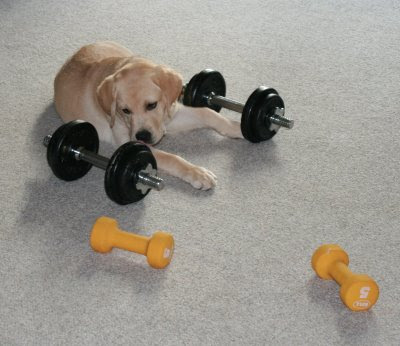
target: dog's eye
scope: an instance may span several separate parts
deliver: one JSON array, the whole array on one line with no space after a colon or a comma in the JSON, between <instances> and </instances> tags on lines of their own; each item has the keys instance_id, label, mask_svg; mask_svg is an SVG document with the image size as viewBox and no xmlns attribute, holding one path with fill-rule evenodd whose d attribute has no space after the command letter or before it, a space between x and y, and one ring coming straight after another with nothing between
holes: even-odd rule
<instances>
[{"instance_id":1,"label":"dog's eye","mask_svg":"<svg viewBox=\"0 0 400 346\"><path fill-rule=\"evenodd\" d=\"M146 110L147 109L149 111L155 109L157 106L157 102L153 102L155 103L151 103L147 104Z\"/></svg>"},{"instance_id":2,"label":"dog's eye","mask_svg":"<svg viewBox=\"0 0 400 346\"><path fill-rule=\"evenodd\" d=\"M123 113L124 113L128 115L132 113L131 112L128 108L124 108L122 109Z\"/></svg>"}]
</instances>

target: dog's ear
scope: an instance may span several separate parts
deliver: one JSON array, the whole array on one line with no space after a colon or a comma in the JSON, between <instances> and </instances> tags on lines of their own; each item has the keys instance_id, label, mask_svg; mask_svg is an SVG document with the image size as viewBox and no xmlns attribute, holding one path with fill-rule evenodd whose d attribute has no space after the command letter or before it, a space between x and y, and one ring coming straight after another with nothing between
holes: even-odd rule
<instances>
[{"instance_id":1,"label":"dog's ear","mask_svg":"<svg viewBox=\"0 0 400 346\"><path fill-rule=\"evenodd\" d=\"M115 122L117 102L117 95L116 88L113 74L104 79L98 87L96 91L98 101L101 107L104 111L110 118L110 127L112 128Z\"/></svg>"},{"instance_id":2,"label":"dog's ear","mask_svg":"<svg viewBox=\"0 0 400 346\"><path fill-rule=\"evenodd\" d=\"M156 68L156 72L154 81L161 89L166 97L169 108L177 100L180 95L182 91L182 78L180 74L173 70L167 67L161 65Z\"/></svg>"}]
</instances>

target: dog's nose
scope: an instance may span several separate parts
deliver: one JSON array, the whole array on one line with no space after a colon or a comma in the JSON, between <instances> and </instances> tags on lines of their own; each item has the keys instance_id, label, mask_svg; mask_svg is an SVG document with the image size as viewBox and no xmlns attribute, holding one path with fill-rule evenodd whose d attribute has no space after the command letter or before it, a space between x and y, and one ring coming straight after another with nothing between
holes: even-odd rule
<instances>
[{"instance_id":1,"label":"dog's nose","mask_svg":"<svg viewBox=\"0 0 400 346\"><path fill-rule=\"evenodd\" d=\"M136 139L142 141L146 143L150 143L152 138L152 136L150 132L146 130L142 130L137 133L136 134Z\"/></svg>"}]
</instances>

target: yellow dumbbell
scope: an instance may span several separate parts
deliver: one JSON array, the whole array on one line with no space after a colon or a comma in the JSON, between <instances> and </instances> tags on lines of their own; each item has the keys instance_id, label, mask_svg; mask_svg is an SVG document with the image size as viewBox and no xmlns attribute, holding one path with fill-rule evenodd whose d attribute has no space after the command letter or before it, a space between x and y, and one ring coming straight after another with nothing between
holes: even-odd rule
<instances>
[{"instance_id":1,"label":"yellow dumbbell","mask_svg":"<svg viewBox=\"0 0 400 346\"><path fill-rule=\"evenodd\" d=\"M118 228L117 220L104 216L97 219L92 229L90 240L90 245L95 251L103 253L110 252L114 247L134 252L147 256L148 263L154 268L161 269L167 266L170 262L173 254L174 244L174 240L172 235L168 233L160 231L156 232L150 237L141 236L123 231Z\"/></svg>"},{"instance_id":2,"label":"yellow dumbbell","mask_svg":"<svg viewBox=\"0 0 400 346\"><path fill-rule=\"evenodd\" d=\"M340 296L345 305L350 309L354 311L358 311L367 310L375 304L379 295L379 288L375 281L367 275L363 274L353 274L348 267L349 262L349 258L347 254L340 246L332 244L327 244L320 247L316 250L312 257L312 266L318 276L324 279L333 279L341 286L340 291Z\"/></svg>"}]
</instances>

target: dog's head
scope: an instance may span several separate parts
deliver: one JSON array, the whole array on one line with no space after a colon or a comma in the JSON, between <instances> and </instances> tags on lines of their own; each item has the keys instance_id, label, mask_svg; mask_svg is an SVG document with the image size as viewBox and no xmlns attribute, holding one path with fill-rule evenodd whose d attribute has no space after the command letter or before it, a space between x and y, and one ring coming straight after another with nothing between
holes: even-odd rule
<instances>
[{"instance_id":1,"label":"dog's head","mask_svg":"<svg viewBox=\"0 0 400 346\"><path fill-rule=\"evenodd\" d=\"M160 141L165 132L165 124L171 119L171 107L179 96L182 90L182 79L180 75L171 69L161 65L156 65L144 59L136 59L133 61L129 62L113 74L103 80L97 89L97 95L98 101L103 110L109 117L110 123L110 127L113 127L117 117L121 119L129 129L131 140L139 140L149 144L154 144Z\"/></svg>"}]
</instances>

